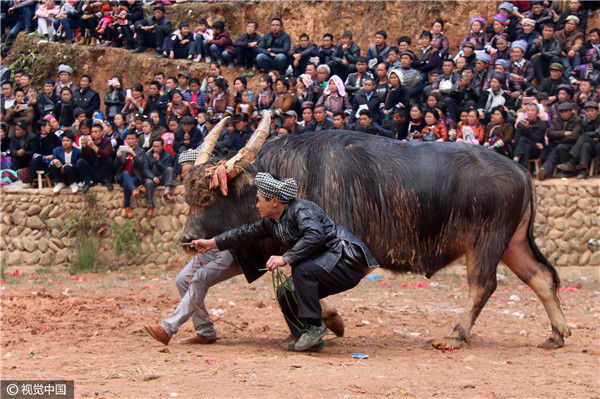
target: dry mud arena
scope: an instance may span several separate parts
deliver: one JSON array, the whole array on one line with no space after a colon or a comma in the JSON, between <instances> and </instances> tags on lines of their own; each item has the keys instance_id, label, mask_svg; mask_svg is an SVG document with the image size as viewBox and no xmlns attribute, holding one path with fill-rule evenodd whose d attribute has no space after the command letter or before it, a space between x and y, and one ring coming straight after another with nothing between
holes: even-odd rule
<instances>
[{"instance_id":1,"label":"dry mud arena","mask_svg":"<svg viewBox=\"0 0 600 399\"><path fill-rule=\"evenodd\" d=\"M267 275L250 286L240 276L212 288L206 300L207 307L221 316L216 323L220 338L214 345L183 345L176 342L193 334L191 322L186 323L167 347L144 334L142 325L166 318L178 303L173 273L167 275L114 272L105 274L68 275L62 272L40 276L32 270L9 269L2 287L2 379L74 379L77 398L263 398L452 397L485 398L597 398L599 394L599 286L588 279L563 282L560 294L566 316L573 334L562 349L548 351L535 347L550 334L549 321L541 303L533 293L509 272L500 277L498 288L475 324L470 344L458 350L441 352L432 348L429 340L448 334L462 311L467 295L464 277L452 273L426 280L422 276L392 275L380 270L375 271L382 279L361 282L355 289L328 299L329 304L339 309L345 319L346 331L344 338L330 340L322 353L289 353L279 348L279 344L288 334L273 295L271 280ZM354 359L352 353L368 354L369 359Z\"/></svg>"},{"instance_id":2,"label":"dry mud arena","mask_svg":"<svg viewBox=\"0 0 600 399\"><path fill-rule=\"evenodd\" d=\"M271 277L267 276L250 285L240 276L211 288L205 303L214 314L220 339L213 345L182 345L177 342L193 334L191 322L185 324L167 347L143 333L143 326L166 318L180 300L174 282L178 267L134 266L107 273L68 274L65 267L39 268L35 266L6 266L0 287L1 303L0 358L2 379L62 379L75 380L75 398L381 398L600 398L600 293L598 267L582 267L588 271L563 279L559 297L572 334L561 349L547 350L537 348L550 334L550 322L541 302L530 289L502 266L497 289L475 324L469 345L457 350L440 352L432 347L429 341L449 334L463 311L468 296L463 267L450 269L428 280L418 275L393 275L382 270L374 271L383 278L361 282L357 288L328 299L328 304L338 309L346 324L345 337L328 341L322 353L294 353L282 351L279 345L289 334L272 293ZM293 39L305 30L314 38L329 30L337 34L351 26L364 53L374 27L364 21L382 21L393 38L402 33L416 37L434 18L445 18L451 42L455 45L465 33L463 22L478 11L491 18L499 2L369 2L302 2L311 6L307 13L297 11L298 3L265 1L174 6L167 13L174 21L206 15L211 21L219 17L231 22L232 36L243 32L243 22L253 16L264 28L273 14L281 15ZM94 88L104 94L103 82L115 72L123 73L126 86L135 81L147 82L156 68L170 73L185 67L202 76L207 73L205 64L189 66L183 61L158 60L147 54L136 56L118 49L45 44L36 46L41 61L31 67L39 81L64 62L76 63L76 76L86 72L95 75ZM21 36L7 60L13 62L32 41ZM353 352L370 356L366 359L352 358ZM227 70L224 75L229 78L240 72ZM597 17L590 22L590 27L597 25Z\"/></svg>"}]
</instances>

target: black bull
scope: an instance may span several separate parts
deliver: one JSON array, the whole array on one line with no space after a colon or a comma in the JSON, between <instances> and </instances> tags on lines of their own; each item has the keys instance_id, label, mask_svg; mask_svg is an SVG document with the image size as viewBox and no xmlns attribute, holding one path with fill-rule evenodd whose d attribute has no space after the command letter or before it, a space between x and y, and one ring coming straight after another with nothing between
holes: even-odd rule
<instances>
[{"instance_id":1,"label":"black bull","mask_svg":"<svg viewBox=\"0 0 600 399\"><path fill-rule=\"evenodd\" d=\"M229 183L229 194L224 196L217 190L211 190L205 172L207 165L192 168L185 180L186 200L190 206L190 216L185 227L182 242L196 238L208 238L239 225L259 220L252 177L259 170L279 176L296 178L300 189L299 196L317 202L336 223L345 226L368 245L381 267L395 271L421 273L429 277L462 255L466 255L469 294L467 309L450 336L432 342L438 348L459 347L465 342L478 315L497 286L496 275L497 266L501 259L523 282L529 285L541 300L551 320L552 334L541 346L547 348L560 347L570 332L560 307L557 295L559 281L556 271L538 249L533 238L534 190L527 172L516 163L487 149L477 146L453 143L406 143L380 137L344 131L330 132L278 138L265 143L253 164ZM244 268L250 282L260 275L247 270L263 267L266 257L279 251L273 242L262 242L253 247L236 251L234 255Z\"/></svg>"}]
</instances>

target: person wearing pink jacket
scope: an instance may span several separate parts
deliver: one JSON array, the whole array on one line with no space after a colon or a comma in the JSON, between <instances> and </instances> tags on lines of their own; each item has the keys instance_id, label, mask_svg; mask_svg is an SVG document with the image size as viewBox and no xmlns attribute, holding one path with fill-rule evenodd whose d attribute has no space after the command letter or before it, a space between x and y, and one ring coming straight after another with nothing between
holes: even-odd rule
<instances>
[{"instance_id":1,"label":"person wearing pink jacket","mask_svg":"<svg viewBox=\"0 0 600 399\"><path fill-rule=\"evenodd\" d=\"M48 0L49 1L44 1L40 4L35 13L34 19L37 19L38 28L37 33L46 40L50 39L54 33L54 28L52 24L54 17L58 14L60 10L60 6L56 4L56 1Z\"/></svg>"}]
</instances>

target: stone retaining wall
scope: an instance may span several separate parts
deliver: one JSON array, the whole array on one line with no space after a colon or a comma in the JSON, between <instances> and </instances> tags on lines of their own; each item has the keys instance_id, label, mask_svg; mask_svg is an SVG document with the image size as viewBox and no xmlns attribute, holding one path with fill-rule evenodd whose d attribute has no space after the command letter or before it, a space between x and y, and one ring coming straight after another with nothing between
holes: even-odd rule
<instances>
[{"instance_id":1,"label":"stone retaining wall","mask_svg":"<svg viewBox=\"0 0 600 399\"><path fill-rule=\"evenodd\" d=\"M64 231L65 224L73 214L82 215L85 207L90 207L82 193L72 194L67 188L55 196L50 189L2 190L0 243L5 266L36 265L63 265L74 261L75 234ZM590 239L600 240L600 180L595 178L585 181L571 179L536 182L537 194L536 241L543 252L555 266L600 266L600 250L587 244ZM187 218L188 208L183 199L183 187L179 186L174 189L175 201L168 204L157 198L155 214L151 217L145 216L145 201L141 199L137 206L134 200L135 229L140 240L139 244L141 251L132 257L114 255L113 246L116 233L115 228L125 223L122 205L122 191L117 188L111 193L102 186L92 188L89 192L96 200L94 219L106 221L105 227L99 235L98 261L108 267L144 265L160 268L178 268L190 257L182 252L177 240Z\"/></svg>"}]
</instances>

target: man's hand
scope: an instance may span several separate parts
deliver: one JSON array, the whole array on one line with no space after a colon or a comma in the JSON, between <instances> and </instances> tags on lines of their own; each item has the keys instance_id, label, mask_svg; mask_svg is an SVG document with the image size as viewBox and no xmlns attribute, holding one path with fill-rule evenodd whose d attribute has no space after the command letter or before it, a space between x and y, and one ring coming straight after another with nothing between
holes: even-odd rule
<instances>
[{"instance_id":1,"label":"man's hand","mask_svg":"<svg viewBox=\"0 0 600 399\"><path fill-rule=\"evenodd\" d=\"M52 164L57 168L62 168L63 165L62 164L60 160L56 159L52 161Z\"/></svg>"},{"instance_id":2,"label":"man's hand","mask_svg":"<svg viewBox=\"0 0 600 399\"><path fill-rule=\"evenodd\" d=\"M543 144L541 143L536 143L536 147L541 150L543 150Z\"/></svg>"},{"instance_id":3,"label":"man's hand","mask_svg":"<svg viewBox=\"0 0 600 399\"><path fill-rule=\"evenodd\" d=\"M520 122L523 126L527 128L529 125L529 120L527 119L525 119Z\"/></svg>"},{"instance_id":4,"label":"man's hand","mask_svg":"<svg viewBox=\"0 0 600 399\"><path fill-rule=\"evenodd\" d=\"M160 183L160 179L157 177L153 177L153 179L152 179L155 184L159 184Z\"/></svg>"},{"instance_id":5,"label":"man's hand","mask_svg":"<svg viewBox=\"0 0 600 399\"><path fill-rule=\"evenodd\" d=\"M565 131L564 134L566 136L571 136L573 134L572 131Z\"/></svg>"},{"instance_id":6,"label":"man's hand","mask_svg":"<svg viewBox=\"0 0 600 399\"><path fill-rule=\"evenodd\" d=\"M567 54L568 58L573 58L575 56L575 52L574 50L570 50Z\"/></svg>"},{"instance_id":7,"label":"man's hand","mask_svg":"<svg viewBox=\"0 0 600 399\"><path fill-rule=\"evenodd\" d=\"M24 149L21 149L17 151L17 156L21 157L24 156L25 152Z\"/></svg>"},{"instance_id":8,"label":"man's hand","mask_svg":"<svg viewBox=\"0 0 600 399\"><path fill-rule=\"evenodd\" d=\"M516 74L511 74L511 76L521 83L522 83L526 80L525 79L523 76Z\"/></svg>"},{"instance_id":9,"label":"man's hand","mask_svg":"<svg viewBox=\"0 0 600 399\"><path fill-rule=\"evenodd\" d=\"M267 267L272 273L276 268L285 266L287 263L283 257L281 256L271 256L268 260L266 264Z\"/></svg>"},{"instance_id":10,"label":"man's hand","mask_svg":"<svg viewBox=\"0 0 600 399\"><path fill-rule=\"evenodd\" d=\"M253 48L257 46L258 44L258 42L250 42L248 45L248 47Z\"/></svg>"},{"instance_id":11,"label":"man's hand","mask_svg":"<svg viewBox=\"0 0 600 399\"><path fill-rule=\"evenodd\" d=\"M205 253L210 250L212 249L216 249L217 248L216 243L214 239L197 239L199 240L195 240L191 241L191 243L196 249L199 253Z\"/></svg>"}]
</instances>

